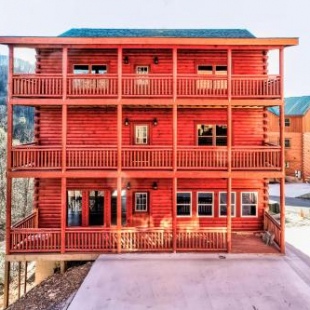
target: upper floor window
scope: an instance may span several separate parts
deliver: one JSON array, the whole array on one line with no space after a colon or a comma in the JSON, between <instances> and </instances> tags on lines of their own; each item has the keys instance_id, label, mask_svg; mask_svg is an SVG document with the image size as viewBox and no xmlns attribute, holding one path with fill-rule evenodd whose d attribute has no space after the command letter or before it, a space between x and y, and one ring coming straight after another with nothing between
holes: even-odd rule
<instances>
[{"instance_id":1,"label":"upper floor window","mask_svg":"<svg viewBox=\"0 0 310 310\"><path fill-rule=\"evenodd\" d=\"M220 217L227 216L227 192L220 192L219 195L219 215ZM231 192L231 216L235 216L236 196L236 194L235 192Z\"/></svg>"},{"instance_id":2,"label":"upper floor window","mask_svg":"<svg viewBox=\"0 0 310 310\"><path fill-rule=\"evenodd\" d=\"M258 197L258 193L256 192L246 192L241 193L241 215L244 216L257 216Z\"/></svg>"},{"instance_id":3,"label":"upper floor window","mask_svg":"<svg viewBox=\"0 0 310 310\"><path fill-rule=\"evenodd\" d=\"M177 195L177 216L191 216L191 193L189 192L178 192Z\"/></svg>"},{"instance_id":4,"label":"upper floor window","mask_svg":"<svg viewBox=\"0 0 310 310\"><path fill-rule=\"evenodd\" d=\"M290 127L291 123L289 118L285 118L285 127Z\"/></svg>"},{"instance_id":5,"label":"upper floor window","mask_svg":"<svg viewBox=\"0 0 310 310\"><path fill-rule=\"evenodd\" d=\"M200 89L227 89L227 79L225 78L221 78L211 77L212 76L227 76L227 66L225 65L198 65L197 70L198 75L205 75L210 76L210 77L210 78L200 79L197 81L197 88Z\"/></svg>"},{"instance_id":6,"label":"upper floor window","mask_svg":"<svg viewBox=\"0 0 310 310\"><path fill-rule=\"evenodd\" d=\"M140 76L141 75L148 75L149 73L149 66L136 66L135 70L136 74ZM141 77L137 79L136 80L136 85L142 86L147 86L149 82L148 78L147 77L143 78ZM140 88L139 91L142 91L143 91L144 87L142 87L142 90Z\"/></svg>"},{"instance_id":7,"label":"upper floor window","mask_svg":"<svg viewBox=\"0 0 310 310\"><path fill-rule=\"evenodd\" d=\"M291 146L291 139L287 138L285 138L285 148L290 148Z\"/></svg>"},{"instance_id":8,"label":"upper floor window","mask_svg":"<svg viewBox=\"0 0 310 310\"><path fill-rule=\"evenodd\" d=\"M201 192L197 194L197 208L198 216L202 216L211 217L213 216L213 210L214 196L212 192Z\"/></svg>"},{"instance_id":9,"label":"upper floor window","mask_svg":"<svg viewBox=\"0 0 310 310\"><path fill-rule=\"evenodd\" d=\"M149 125L145 124L140 124L142 125L136 125L134 126L135 134L135 141L134 139L135 144L143 144L141 145L149 144Z\"/></svg>"},{"instance_id":10,"label":"upper floor window","mask_svg":"<svg viewBox=\"0 0 310 310\"><path fill-rule=\"evenodd\" d=\"M106 74L107 72L107 65L92 65L85 64L81 65L74 65L73 73L76 74Z\"/></svg>"},{"instance_id":11,"label":"upper floor window","mask_svg":"<svg viewBox=\"0 0 310 310\"><path fill-rule=\"evenodd\" d=\"M138 212L147 212L148 210L148 193L146 192L139 192L135 193L135 211Z\"/></svg>"},{"instance_id":12,"label":"upper floor window","mask_svg":"<svg viewBox=\"0 0 310 310\"><path fill-rule=\"evenodd\" d=\"M201 124L197 124L197 144L203 146L226 146L227 144L227 125L219 125Z\"/></svg>"}]
</instances>

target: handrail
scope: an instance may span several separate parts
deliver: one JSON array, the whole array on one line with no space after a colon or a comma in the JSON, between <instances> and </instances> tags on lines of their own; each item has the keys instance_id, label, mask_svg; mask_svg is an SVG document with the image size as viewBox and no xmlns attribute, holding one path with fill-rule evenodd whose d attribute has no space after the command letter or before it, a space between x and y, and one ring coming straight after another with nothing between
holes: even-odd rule
<instances>
[{"instance_id":1,"label":"handrail","mask_svg":"<svg viewBox=\"0 0 310 310\"><path fill-rule=\"evenodd\" d=\"M36 228L37 225L36 224L37 211L35 209L33 212L24 218L13 224L12 227L13 229L17 228L15 229Z\"/></svg>"}]
</instances>

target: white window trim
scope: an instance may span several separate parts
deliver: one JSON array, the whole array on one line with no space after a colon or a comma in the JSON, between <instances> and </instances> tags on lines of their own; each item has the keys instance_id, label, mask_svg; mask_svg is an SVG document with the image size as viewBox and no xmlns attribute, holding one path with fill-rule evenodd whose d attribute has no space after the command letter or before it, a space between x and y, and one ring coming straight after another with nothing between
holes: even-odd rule
<instances>
[{"instance_id":1,"label":"white window trim","mask_svg":"<svg viewBox=\"0 0 310 310\"><path fill-rule=\"evenodd\" d=\"M240 203L241 213L241 217L250 218L257 218L258 216L258 192L256 191L248 191L244 192L241 192ZM256 202L256 215L243 215L243 205L253 205L251 204L243 204L242 201L242 195L247 193L256 193L257 197Z\"/></svg>"},{"instance_id":2,"label":"white window trim","mask_svg":"<svg viewBox=\"0 0 310 310\"><path fill-rule=\"evenodd\" d=\"M86 74L90 74L97 75L94 73L92 73L92 70L93 66L105 66L106 68L106 73L100 74L98 75L104 75L108 73L108 65L106 64L92 64L90 63L86 64L82 64L76 63L78 64L73 64L73 75L74 73L75 66L88 66L88 73L84 73ZM77 72L75 75L79 75Z\"/></svg>"},{"instance_id":3,"label":"white window trim","mask_svg":"<svg viewBox=\"0 0 310 310\"><path fill-rule=\"evenodd\" d=\"M197 217L202 218L213 218L214 216L214 192L204 191L201 191L197 192ZM199 205L198 200L199 202L198 198L199 194L212 194L212 215L199 215Z\"/></svg>"},{"instance_id":4,"label":"white window trim","mask_svg":"<svg viewBox=\"0 0 310 310\"><path fill-rule=\"evenodd\" d=\"M192 192L186 191L177 191L177 194L176 195L180 193L189 194L190 194L190 214L188 215L180 215L176 214L176 216L180 218L188 218L192 217ZM176 199L176 212L177 214L177 205L178 207L177 200L177 196Z\"/></svg>"},{"instance_id":5,"label":"white window trim","mask_svg":"<svg viewBox=\"0 0 310 310\"><path fill-rule=\"evenodd\" d=\"M218 202L219 207L218 214L219 212L219 217L225 218L228 216L226 215L221 215L221 205L225 205L220 203L220 194L222 193L226 193L227 195L227 191L221 191L220 193L219 191ZM233 211L234 211L232 215L230 216L232 217L236 217L236 192L231 192L232 196L233 194L234 196L235 203L230 205L232 206L230 207L233 207ZM225 204L226 206L228 205L226 204Z\"/></svg>"},{"instance_id":6,"label":"white window trim","mask_svg":"<svg viewBox=\"0 0 310 310\"><path fill-rule=\"evenodd\" d=\"M149 136L150 132L149 134L150 129L148 124L134 124L134 139L135 145L148 145L149 143ZM146 132L146 143L137 143L137 129L138 127L142 127L142 126L146 127L147 131Z\"/></svg>"},{"instance_id":7,"label":"white window trim","mask_svg":"<svg viewBox=\"0 0 310 310\"><path fill-rule=\"evenodd\" d=\"M140 213L144 213L148 212L148 192L135 192L135 212ZM146 196L146 209L144 210L137 210L137 195L140 194L145 194Z\"/></svg>"}]
</instances>

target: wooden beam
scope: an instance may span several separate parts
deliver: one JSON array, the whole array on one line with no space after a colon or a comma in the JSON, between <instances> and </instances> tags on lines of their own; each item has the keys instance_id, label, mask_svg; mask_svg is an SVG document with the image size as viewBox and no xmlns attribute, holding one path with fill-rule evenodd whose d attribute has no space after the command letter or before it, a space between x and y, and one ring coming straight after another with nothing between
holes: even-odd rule
<instances>
[{"instance_id":1,"label":"wooden beam","mask_svg":"<svg viewBox=\"0 0 310 310\"><path fill-rule=\"evenodd\" d=\"M175 176L173 179L173 191L172 196L173 194L172 201L172 220L173 238L173 252L175 253L177 249L177 206L176 208L177 200L177 179Z\"/></svg>"},{"instance_id":2,"label":"wooden beam","mask_svg":"<svg viewBox=\"0 0 310 310\"><path fill-rule=\"evenodd\" d=\"M118 69L117 67L118 73L118 100L119 102L122 98L122 71L123 55L123 51L121 47L118 47L118 55L117 53L118 59Z\"/></svg>"},{"instance_id":3,"label":"wooden beam","mask_svg":"<svg viewBox=\"0 0 310 310\"><path fill-rule=\"evenodd\" d=\"M12 178L8 176L7 175L6 194L6 239L5 237L6 245L6 254L10 254L11 244L11 236L12 216L11 214L12 210Z\"/></svg>"},{"instance_id":4,"label":"wooden beam","mask_svg":"<svg viewBox=\"0 0 310 310\"><path fill-rule=\"evenodd\" d=\"M227 180L227 252L230 253L232 249L232 225L231 208L231 202L232 204L231 197L232 184L232 180L233 179L229 178Z\"/></svg>"},{"instance_id":5,"label":"wooden beam","mask_svg":"<svg viewBox=\"0 0 310 310\"><path fill-rule=\"evenodd\" d=\"M13 84L14 62L14 51L13 46L9 46L9 53L8 74L8 78L7 99L7 171L11 171L12 167L12 151L13 131L13 109L12 102Z\"/></svg>"},{"instance_id":6,"label":"wooden beam","mask_svg":"<svg viewBox=\"0 0 310 310\"><path fill-rule=\"evenodd\" d=\"M63 88L62 99L65 100L66 100L67 96L67 83L68 65L68 49L67 47L63 47L62 54L62 82Z\"/></svg>"},{"instance_id":7,"label":"wooden beam","mask_svg":"<svg viewBox=\"0 0 310 310\"><path fill-rule=\"evenodd\" d=\"M9 305L10 287L10 276L11 266L11 262L6 260L4 264L5 265L4 272L4 296L3 309L6 309Z\"/></svg>"},{"instance_id":8,"label":"wooden beam","mask_svg":"<svg viewBox=\"0 0 310 310\"><path fill-rule=\"evenodd\" d=\"M67 182L65 177L64 176L61 180L61 252L62 254L65 253L65 235L66 225L67 197L67 192L66 185L67 187Z\"/></svg>"},{"instance_id":9,"label":"wooden beam","mask_svg":"<svg viewBox=\"0 0 310 310\"><path fill-rule=\"evenodd\" d=\"M20 262L33 261L84 261L88 261L95 260L99 257L100 253L83 253L79 252L81 253L73 253L59 254L55 253L41 254L35 253L37 254L18 254L6 255L6 260L9 262L17 262L22 261Z\"/></svg>"},{"instance_id":10,"label":"wooden beam","mask_svg":"<svg viewBox=\"0 0 310 310\"><path fill-rule=\"evenodd\" d=\"M285 177L282 177L280 180L280 224L281 230L280 249L282 254L285 254Z\"/></svg>"},{"instance_id":11,"label":"wooden beam","mask_svg":"<svg viewBox=\"0 0 310 310\"><path fill-rule=\"evenodd\" d=\"M227 77L228 81L227 85L228 99L229 103L231 103L232 95L232 50L229 48L227 51Z\"/></svg>"},{"instance_id":12,"label":"wooden beam","mask_svg":"<svg viewBox=\"0 0 310 310\"><path fill-rule=\"evenodd\" d=\"M28 266L28 262L26 261L25 260L24 267L25 265L24 270L24 288L23 292L25 296L27 292L27 280Z\"/></svg>"},{"instance_id":13,"label":"wooden beam","mask_svg":"<svg viewBox=\"0 0 310 310\"><path fill-rule=\"evenodd\" d=\"M17 278L18 282L17 284L18 288L18 292L17 296L18 294L18 300L21 296L21 262L18 262L18 280Z\"/></svg>"}]
</instances>

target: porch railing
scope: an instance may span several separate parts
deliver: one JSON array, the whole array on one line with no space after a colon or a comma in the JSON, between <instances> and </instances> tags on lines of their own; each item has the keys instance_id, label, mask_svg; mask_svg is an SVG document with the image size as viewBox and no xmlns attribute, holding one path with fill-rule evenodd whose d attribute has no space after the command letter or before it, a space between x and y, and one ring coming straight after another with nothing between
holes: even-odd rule
<instances>
[{"instance_id":1,"label":"porch railing","mask_svg":"<svg viewBox=\"0 0 310 310\"><path fill-rule=\"evenodd\" d=\"M177 249L184 251L190 249L196 251L227 251L227 228L217 228L219 229L211 228L199 228L197 229L185 229L177 231Z\"/></svg>"},{"instance_id":2,"label":"porch railing","mask_svg":"<svg viewBox=\"0 0 310 310\"><path fill-rule=\"evenodd\" d=\"M23 97L31 97L35 96L42 97L57 97L61 96L63 91L62 84L62 76L58 74L14 74L13 77L13 95Z\"/></svg>"},{"instance_id":3,"label":"porch railing","mask_svg":"<svg viewBox=\"0 0 310 310\"><path fill-rule=\"evenodd\" d=\"M67 168L72 169L79 169L83 168L92 169L113 169L117 168L117 147L105 146L96 147L88 146L76 146L74 147L67 147Z\"/></svg>"},{"instance_id":4,"label":"porch railing","mask_svg":"<svg viewBox=\"0 0 310 310\"><path fill-rule=\"evenodd\" d=\"M102 75L76 75L71 74L67 76L68 80L67 94L69 97L82 96L89 97L87 96L94 97L116 97L118 93L118 80L117 75L106 74Z\"/></svg>"},{"instance_id":5,"label":"porch railing","mask_svg":"<svg viewBox=\"0 0 310 310\"><path fill-rule=\"evenodd\" d=\"M22 219L13 225L12 228L17 228L21 229L28 228L37 228L38 224L38 214L37 210L34 210L32 213L23 219Z\"/></svg>"},{"instance_id":6,"label":"porch railing","mask_svg":"<svg viewBox=\"0 0 310 310\"><path fill-rule=\"evenodd\" d=\"M122 150L122 167L125 169L139 169L143 168L156 169L167 169L172 168L172 152L173 152L171 147L161 147L155 146L157 147L145 147L141 148L125 147Z\"/></svg>"},{"instance_id":7,"label":"porch railing","mask_svg":"<svg viewBox=\"0 0 310 310\"><path fill-rule=\"evenodd\" d=\"M263 170L281 170L281 151L280 147L270 147L272 146L264 147L265 146L259 147L254 147L248 146L250 147L233 147L232 152L232 169L235 170L258 169Z\"/></svg>"},{"instance_id":8,"label":"porch railing","mask_svg":"<svg viewBox=\"0 0 310 310\"><path fill-rule=\"evenodd\" d=\"M280 247L281 247L281 228L280 223L277 222L268 212L264 212L264 230L274 234L274 240L276 244Z\"/></svg>"},{"instance_id":9,"label":"porch railing","mask_svg":"<svg viewBox=\"0 0 310 310\"><path fill-rule=\"evenodd\" d=\"M37 253L44 252L60 252L60 245L61 236L60 229L25 228L19 229L11 229L10 235L11 239L11 244L10 253L27 253L39 252Z\"/></svg>"},{"instance_id":10,"label":"porch railing","mask_svg":"<svg viewBox=\"0 0 310 310\"><path fill-rule=\"evenodd\" d=\"M120 230L104 228L91 228L67 228L65 232L65 252L115 252L119 249L123 252L165 252L173 250L173 236L172 229L154 228L124 228ZM10 253L51 252L61 252L61 233L60 229L12 228L10 233L11 239ZM199 228L195 229L181 229L177 230L176 240L177 250L182 251L224 251L227 249L226 240L226 228Z\"/></svg>"},{"instance_id":11,"label":"porch railing","mask_svg":"<svg viewBox=\"0 0 310 310\"><path fill-rule=\"evenodd\" d=\"M117 75L113 74L96 75L92 74L86 75L68 74L67 79L67 97L117 97L119 90L118 83L121 83L121 96L126 97L173 97L173 78L172 74L124 74L119 82ZM223 98L228 98L229 94L227 76L213 76L193 74L181 74L177 76L176 85L176 96L181 98L186 97L195 97L200 98L204 97ZM232 75L231 82L231 98L280 98L281 94L281 75ZM61 97L63 94L63 83L61 74L13 74L13 96L22 97Z\"/></svg>"},{"instance_id":12,"label":"porch railing","mask_svg":"<svg viewBox=\"0 0 310 310\"><path fill-rule=\"evenodd\" d=\"M177 165L179 169L193 169L197 168L208 169L223 169L227 168L227 149L204 149L200 147L190 146L192 147L179 147L177 154Z\"/></svg>"}]
</instances>

